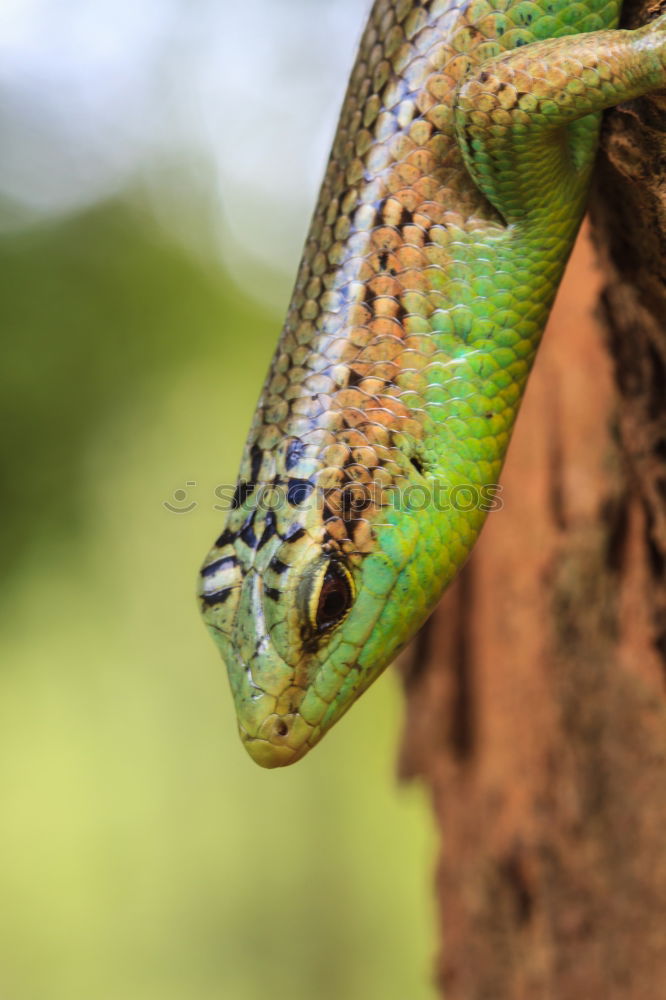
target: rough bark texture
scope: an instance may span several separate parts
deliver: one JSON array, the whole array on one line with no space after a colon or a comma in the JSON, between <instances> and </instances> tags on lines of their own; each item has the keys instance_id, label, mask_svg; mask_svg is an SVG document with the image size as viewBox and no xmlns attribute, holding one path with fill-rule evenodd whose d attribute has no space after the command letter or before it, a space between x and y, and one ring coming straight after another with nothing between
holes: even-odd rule
<instances>
[{"instance_id":1,"label":"rough bark texture","mask_svg":"<svg viewBox=\"0 0 666 1000\"><path fill-rule=\"evenodd\" d=\"M442 923L438 981L447 1000L662 1000L666 993L666 99L662 95L623 106L608 116L593 205L594 237L602 269L595 265L587 228L578 244L532 377L503 478L503 511L491 515L478 548L422 635L403 657L408 718L400 766L403 777L420 776L430 787L442 842L436 882ZM624 17L628 26L644 22L659 6L629 2Z\"/></svg>"}]
</instances>

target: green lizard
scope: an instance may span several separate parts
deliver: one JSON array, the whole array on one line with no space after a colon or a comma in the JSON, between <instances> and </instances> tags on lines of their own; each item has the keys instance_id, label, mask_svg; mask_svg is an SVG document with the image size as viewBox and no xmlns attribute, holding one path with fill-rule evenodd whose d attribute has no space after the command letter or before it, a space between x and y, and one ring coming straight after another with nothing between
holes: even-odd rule
<instances>
[{"instance_id":1,"label":"green lizard","mask_svg":"<svg viewBox=\"0 0 666 1000\"><path fill-rule=\"evenodd\" d=\"M489 509L534 355L583 213L603 109L666 85L666 14L636 31L618 31L619 0L376 0L362 39L285 325L252 424L226 526L204 562L199 591L203 615L227 665L242 740L254 760L266 767L284 766L301 758L344 713L416 632L468 555Z\"/></svg>"}]
</instances>

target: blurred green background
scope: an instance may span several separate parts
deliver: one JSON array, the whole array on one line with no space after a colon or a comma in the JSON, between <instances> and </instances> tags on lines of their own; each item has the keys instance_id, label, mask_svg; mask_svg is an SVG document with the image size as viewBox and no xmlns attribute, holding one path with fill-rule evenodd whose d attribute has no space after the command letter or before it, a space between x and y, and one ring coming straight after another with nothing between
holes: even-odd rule
<instances>
[{"instance_id":1,"label":"blurred green background","mask_svg":"<svg viewBox=\"0 0 666 1000\"><path fill-rule=\"evenodd\" d=\"M0 1000L245 1000L266 999L419 1000L430 997L435 916L431 893L435 841L423 790L396 787L394 772L402 702L396 678L389 673L310 757L294 768L264 773L249 760L237 739L223 666L199 621L193 596L196 569L223 521L215 507L214 487L233 482L247 426L280 326L365 7L361 0L340 0L324 8L314 0L189 0L5 0L0 15L0 269L2 455L0 717Z\"/></svg>"}]
</instances>

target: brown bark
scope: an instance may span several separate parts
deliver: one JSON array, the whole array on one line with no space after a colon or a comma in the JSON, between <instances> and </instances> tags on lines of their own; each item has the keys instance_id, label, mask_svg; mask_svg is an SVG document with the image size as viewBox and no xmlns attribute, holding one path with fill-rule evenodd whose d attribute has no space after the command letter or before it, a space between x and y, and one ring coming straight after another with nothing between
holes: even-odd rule
<instances>
[{"instance_id":1,"label":"brown bark","mask_svg":"<svg viewBox=\"0 0 666 1000\"><path fill-rule=\"evenodd\" d=\"M660 1000L666 998L666 156L666 97L634 101L609 116L593 205L594 231L603 269L596 268L586 228L578 244L532 376L503 477L503 511L492 514L473 557L403 661L407 702L407 722L400 767L403 777L420 776L429 786L442 839L436 886L442 918L438 981L447 1000ZM633 3L627 11L634 23L645 22L647 6Z\"/></svg>"}]
</instances>

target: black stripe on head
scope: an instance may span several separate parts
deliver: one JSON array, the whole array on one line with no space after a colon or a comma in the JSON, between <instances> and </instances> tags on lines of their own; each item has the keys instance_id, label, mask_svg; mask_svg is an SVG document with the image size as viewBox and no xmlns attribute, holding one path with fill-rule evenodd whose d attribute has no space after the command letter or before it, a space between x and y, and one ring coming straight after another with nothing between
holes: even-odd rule
<instances>
[{"instance_id":1,"label":"black stripe on head","mask_svg":"<svg viewBox=\"0 0 666 1000\"><path fill-rule=\"evenodd\" d=\"M237 535L236 532L226 529L219 537L215 543L215 547L222 548L233 543L236 539Z\"/></svg>"},{"instance_id":2,"label":"black stripe on head","mask_svg":"<svg viewBox=\"0 0 666 1000\"><path fill-rule=\"evenodd\" d=\"M225 603L234 588L229 587L212 594L205 594L201 596L202 602L208 606L213 606Z\"/></svg>"},{"instance_id":3,"label":"black stripe on head","mask_svg":"<svg viewBox=\"0 0 666 1000\"><path fill-rule=\"evenodd\" d=\"M274 572L279 575L283 574L285 572L289 569L289 565L280 560L276 555L269 564L269 568Z\"/></svg>"},{"instance_id":4,"label":"black stripe on head","mask_svg":"<svg viewBox=\"0 0 666 1000\"><path fill-rule=\"evenodd\" d=\"M257 550L259 550L276 534L277 530L276 521L274 512L271 509L267 514L265 520L265 525L264 530L257 544Z\"/></svg>"},{"instance_id":5,"label":"black stripe on head","mask_svg":"<svg viewBox=\"0 0 666 1000\"><path fill-rule=\"evenodd\" d=\"M219 571L234 568L238 563L236 556L229 556L218 560L201 569L201 576L205 578L215 575Z\"/></svg>"},{"instance_id":6,"label":"black stripe on head","mask_svg":"<svg viewBox=\"0 0 666 1000\"><path fill-rule=\"evenodd\" d=\"M232 509L237 509L243 505L247 499L252 493L255 487L255 483L250 483L241 480L237 484L232 500L231 505Z\"/></svg>"},{"instance_id":7,"label":"black stripe on head","mask_svg":"<svg viewBox=\"0 0 666 1000\"><path fill-rule=\"evenodd\" d=\"M263 458L263 452L259 445L254 444L251 449L250 453L251 467L251 484L256 485L258 479L259 473Z\"/></svg>"},{"instance_id":8,"label":"black stripe on head","mask_svg":"<svg viewBox=\"0 0 666 1000\"><path fill-rule=\"evenodd\" d=\"M280 597L280 591L274 588L265 585L264 590L265 595L272 600L277 601Z\"/></svg>"},{"instance_id":9,"label":"black stripe on head","mask_svg":"<svg viewBox=\"0 0 666 1000\"><path fill-rule=\"evenodd\" d=\"M314 484L308 480L292 478L288 480L287 493L287 500L290 505L301 505L310 496L314 489Z\"/></svg>"},{"instance_id":10,"label":"black stripe on head","mask_svg":"<svg viewBox=\"0 0 666 1000\"><path fill-rule=\"evenodd\" d=\"M249 548L254 549L257 544L257 539L254 530L254 519L256 514L256 510L250 513L246 519L240 531L239 536Z\"/></svg>"},{"instance_id":11,"label":"black stripe on head","mask_svg":"<svg viewBox=\"0 0 666 1000\"><path fill-rule=\"evenodd\" d=\"M296 541L303 537L306 533L305 528L297 524L295 524L290 527L285 535L283 540L288 543L291 543Z\"/></svg>"}]
</instances>

